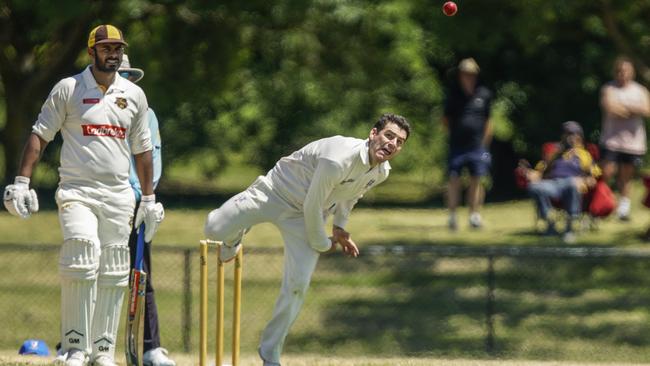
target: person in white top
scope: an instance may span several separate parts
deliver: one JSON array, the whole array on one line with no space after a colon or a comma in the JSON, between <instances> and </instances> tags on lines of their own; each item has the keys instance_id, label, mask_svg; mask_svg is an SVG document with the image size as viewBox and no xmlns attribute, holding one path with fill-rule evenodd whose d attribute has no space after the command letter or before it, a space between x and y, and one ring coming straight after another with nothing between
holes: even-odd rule
<instances>
[{"instance_id":1,"label":"person in white top","mask_svg":"<svg viewBox=\"0 0 650 366\"><path fill-rule=\"evenodd\" d=\"M604 85L601 90L602 128L600 140L601 150L601 165L603 173L603 178L607 181L618 172L617 183L620 196L617 213L620 220L629 220L630 207L631 181L647 150L646 141L646 133L644 119L650 116L650 96L647 89L635 81L635 70L632 61L625 57L618 57L614 64L614 80Z\"/></svg>"},{"instance_id":2,"label":"person in white top","mask_svg":"<svg viewBox=\"0 0 650 366\"><path fill-rule=\"evenodd\" d=\"M116 74L121 62L126 43L120 30L111 25L100 25L92 30L89 36L87 51L93 63L79 74L63 79L55 85L45 102L28 138L14 184L6 186L4 193L4 204L10 213L25 219L38 211L38 202L35 190L29 188L30 178L44 149L60 130L63 138L59 172L60 180L56 195L63 240L59 258L59 271L61 282L61 328L62 352L67 354L65 365L85 365L90 361L97 366L113 366L117 332L122 304L129 275L129 250L127 245L136 201L128 178L132 154L143 193L142 202L135 216L135 226L145 222L145 240L150 241L164 216L163 206L155 201L153 190L152 147L147 117L148 106L144 92L135 84Z\"/></svg>"},{"instance_id":3,"label":"person in white top","mask_svg":"<svg viewBox=\"0 0 650 366\"><path fill-rule=\"evenodd\" d=\"M389 175L390 165L388 161L399 154L410 133L410 125L404 117L392 114L384 114L375 124L366 139L337 136L316 140L288 156L281 158L266 176L261 176L244 191L232 197L219 208L210 212L205 224L205 235L210 239L225 242L220 248L223 260L232 259L240 249L242 236L252 225L268 221L279 228L284 240L285 250L284 273L281 290L272 318L262 333L259 352L265 366L279 365L282 348L290 327L300 310L320 253L333 253L339 245L345 254L356 258L359 254L359 249L349 233L345 229L350 213L356 203L368 190L384 181ZM328 237L324 225L329 214L333 214L332 235Z\"/></svg>"}]
</instances>

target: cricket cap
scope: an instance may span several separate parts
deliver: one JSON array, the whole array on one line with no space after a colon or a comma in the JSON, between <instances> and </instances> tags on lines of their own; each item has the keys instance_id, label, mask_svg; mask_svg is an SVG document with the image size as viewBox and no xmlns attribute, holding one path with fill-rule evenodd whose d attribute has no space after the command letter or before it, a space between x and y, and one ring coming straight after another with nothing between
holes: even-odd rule
<instances>
[{"instance_id":1,"label":"cricket cap","mask_svg":"<svg viewBox=\"0 0 650 366\"><path fill-rule=\"evenodd\" d=\"M458 66L458 69L462 72L470 74L479 74L480 70L480 68L476 61L472 58L467 58L462 60L461 60Z\"/></svg>"},{"instance_id":2,"label":"cricket cap","mask_svg":"<svg viewBox=\"0 0 650 366\"><path fill-rule=\"evenodd\" d=\"M125 46L129 46L124 39L122 32L116 27L112 25L99 25L92 30L89 35L88 42L88 48L91 48L98 44L107 43L119 43Z\"/></svg>"},{"instance_id":3,"label":"cricket cap","mask_svg":"<svg viewBox=\"0 0 650 366\"><path fill-rule=\"evenodd\" d=\"M133 82L137 82L142 79L144 75L144 71L142 69L136 68L131 67L128 55L124 54L123 57L122 62L118 70L118 73L122 74L123 73L127 73L130 75L129 76L133 77Z\"/></svg>"},{"instance_id":4,"label":"cricket cap","mask_svg":"<svg viewBox=\"0 0 650 366\"><path fill-rule=\"evenodd\" d=\"M49 349L44 340L31 339L27 339L22 345L18 353L21 355L31 355L46 356L50 355Z\"/></svg>"}]
</instances>

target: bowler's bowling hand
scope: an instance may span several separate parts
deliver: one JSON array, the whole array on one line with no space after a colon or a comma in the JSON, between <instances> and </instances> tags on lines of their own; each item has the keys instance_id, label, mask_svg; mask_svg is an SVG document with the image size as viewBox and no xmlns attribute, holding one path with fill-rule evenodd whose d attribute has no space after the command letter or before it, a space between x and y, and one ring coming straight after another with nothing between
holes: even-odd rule
<instances>
[{"instance_id":1,"label":"bowler's bowling hand","mask_svg":"<svg viewBox=\"0 0 650 366\"><path fill-rule=\"evenodd\" d=\"M350 233L341 228L337 226L333 226L333 237L336 242L341 246L344 253L345 254L352 257L358 257L359 253L359 250L356 244L352 239Z\"/></svg>"}]
</instances>

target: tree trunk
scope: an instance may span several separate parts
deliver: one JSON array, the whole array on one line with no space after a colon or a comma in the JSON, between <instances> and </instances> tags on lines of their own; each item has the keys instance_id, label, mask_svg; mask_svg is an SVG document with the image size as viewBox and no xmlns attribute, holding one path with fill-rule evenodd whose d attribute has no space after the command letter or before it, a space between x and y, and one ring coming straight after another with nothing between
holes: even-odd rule
<instances>
[{"instance_id":1,"label":"tree trunk","mask_svg":"<svg viewBox=\"0 0 650 366\"><path fill-rule=\"evenodd\" d=\"M30 131L30 127L36 116L33 115L33 106L25 102L24 98L20 95L16 93L7 93L6 98L6 115L7 121L2 136L2 142L5 161L5 165L3 175L5 183L11 183L14 177L17 173L24 144ZM5 84L6 90L15 90L16 86Z\"/></svg>"},{"instance_id":2,"label":"tree trunk","mask_svg":"<svg viewBox=\"0 0 650 366\"><path fill-rule=\"evenodd\" d=\"M650 69L644 60L644 58L637 49L622 33L619 28L614 12L614 8L610 0L601 0L602 7L601 16L606 30L610 38L620 53L631 58L637 70L637 76L638 74L645 83L650 82Z\"/></svg>"}]
</instances>

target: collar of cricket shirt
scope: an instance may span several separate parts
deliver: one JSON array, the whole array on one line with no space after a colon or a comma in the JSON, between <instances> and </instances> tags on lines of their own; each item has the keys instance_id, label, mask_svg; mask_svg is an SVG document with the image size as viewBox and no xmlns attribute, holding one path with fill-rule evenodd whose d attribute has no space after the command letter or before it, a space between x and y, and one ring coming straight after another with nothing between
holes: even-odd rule
<instances>
[{"instance_id":1,"label":"collar of cricket shirt","mask_svg":"<svg viewBox=\"0 0 650 366\"><path fill-rule=\"evenodd\" d=\"M360 144L359 154L362 162L364 165L368 167L368 171L372 170L375 167L370 167L369 154L369 141L370 140L366 139L363 144ZM387 171L391 169L391 167L388 161L385 161L377 166L380 171Z\"/></svg>"},{"instance_id":2,"label":"collar of cricket shirt","mask_svg":"<svg viewBox=\"0 0 650 366\"><path fill-rule=\"evenodd\" d=\"M96 88L100 88L100 86L95 79L92 73L90 64L82 73L82 75L85 85L88 90ZM109 87L103 94L105 94L109 91L116 89L122 92L126 90L126 85L124 85L128 82L124 79L116 75L112 83Z\"/></svg>"}]
</instances>

